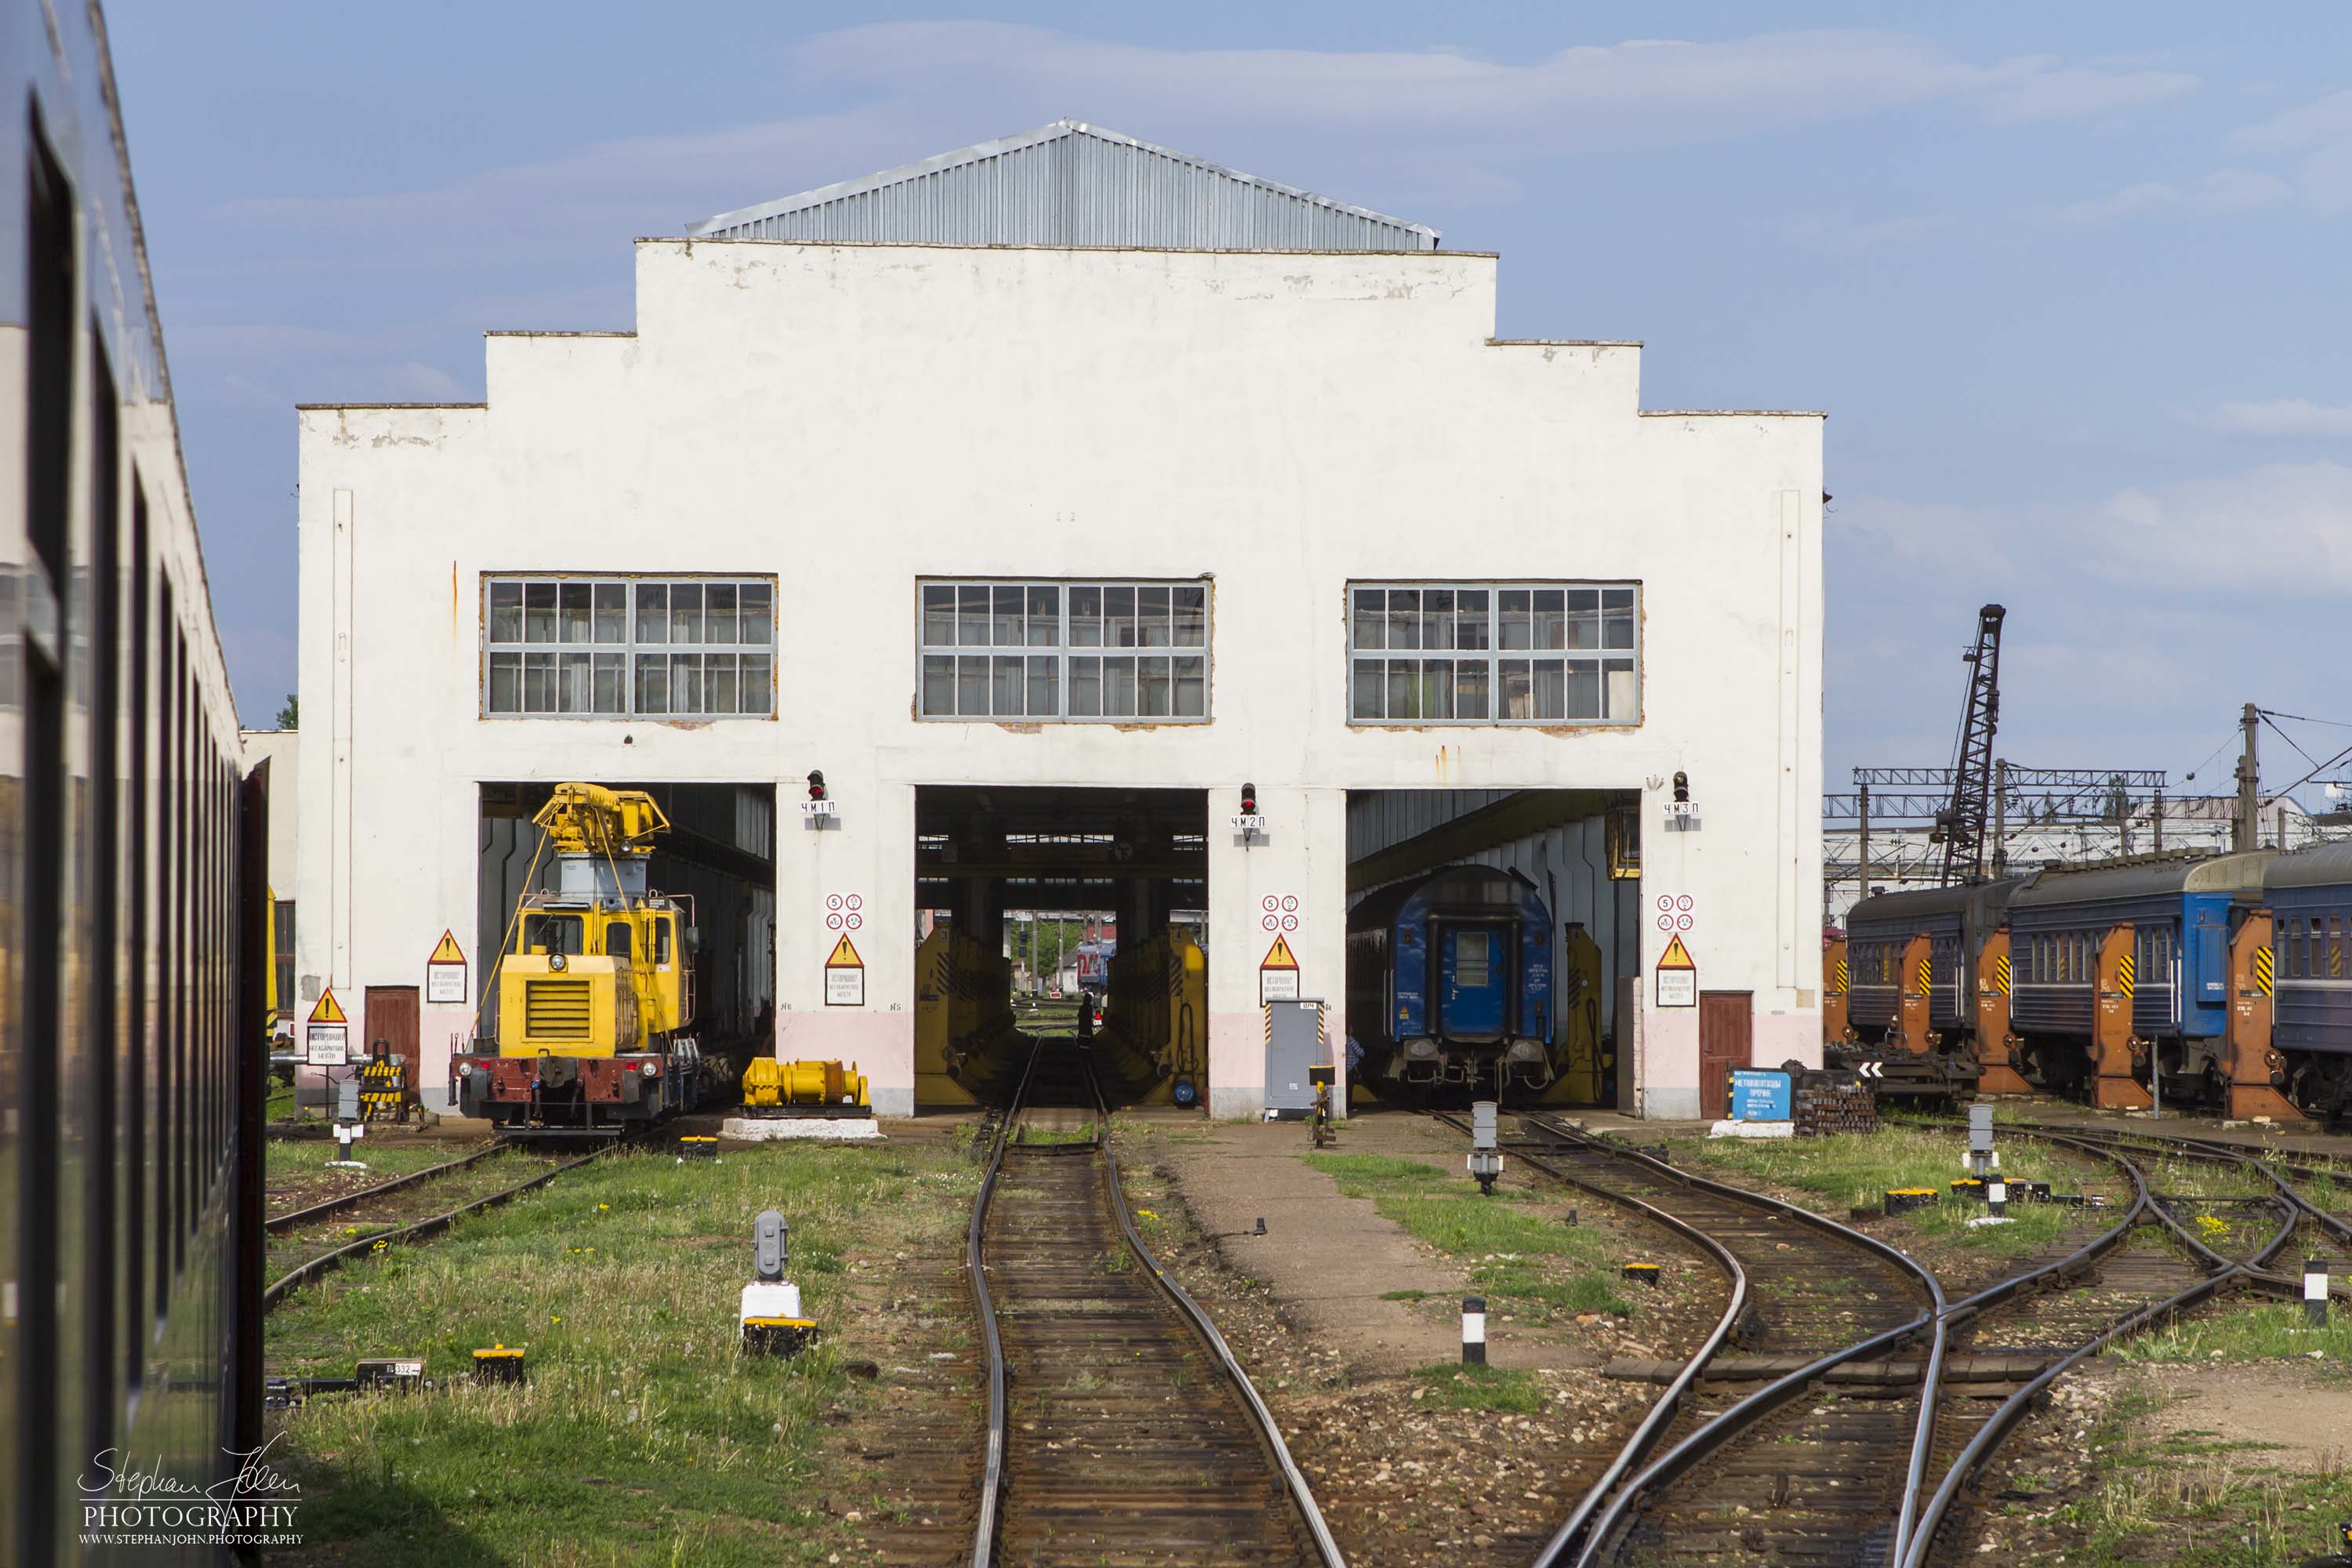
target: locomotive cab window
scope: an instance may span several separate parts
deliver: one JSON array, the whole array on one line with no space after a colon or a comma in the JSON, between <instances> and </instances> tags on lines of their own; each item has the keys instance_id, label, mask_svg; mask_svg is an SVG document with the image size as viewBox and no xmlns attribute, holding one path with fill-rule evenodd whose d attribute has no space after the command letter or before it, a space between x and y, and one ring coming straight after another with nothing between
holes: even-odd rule
<instances>
[{"instance_id":1,"label":"locomotive cab window","mask_svg":"<svg viewBox=\"0 0 2352 1568\"><path fill-rule=\"evenodd\" d=\"M584 952L584 934L583 918L575 914L534 914L527 918L524 951L578 956Z\"/></svg>"},{"instance_id":2,"label":"locomotive cab window","mask_svg":"<svg viewBox=\"0 0 2352 1568\"><path fill-rule=\"evenodd\" d=\"M1350 584L1348 590L1349 721L1355 724L1633 724L1640 722L1640 613L1638 583L1496 583Z\"/></svg>"},{"instance_id":3,"label":"locomotive cab window","mask_svg":"<svg viewBox=\"0 0 2352 1568\"><path fill-rule=\"evenodd\" d=\"M625 921L613 921L606 923L604 937L604 952L607 955L625 959L632 955L632 935L630 924Z\"/></svg>"}]
</instances>

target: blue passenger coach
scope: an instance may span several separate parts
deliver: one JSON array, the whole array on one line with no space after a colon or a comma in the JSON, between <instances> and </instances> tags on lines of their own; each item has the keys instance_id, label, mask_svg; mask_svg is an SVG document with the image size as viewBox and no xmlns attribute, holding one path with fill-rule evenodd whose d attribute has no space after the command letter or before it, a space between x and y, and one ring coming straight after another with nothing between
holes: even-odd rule
<instances>
[{"instance_id":1,"label":"blue passenger coach","mask_svg":"<svg viewBox=\"0 0 2352 1568\"><path fill-rule=\"evenodd\" d=\"M2280 856L2271 863L2265 877L2266 901L2273 916L2272 941L2275 960L2275 990L2271 1047L2288 1097L2305 1112L2322 1117L2352 1114L2352 843L2331 843Z\"/></svg>"},{"instance_id":2,"label":"blue passenger coach","mask_svg":"<svg viewBox=\"0 0 2352 1568\"><path fill-rule=\"evenodd\" d=\"M2093 1070L2091 1042L2097 1014L2099 949L2109 932L2121 924L2133 927L2131 975L2121 984L2130 995L2131 1034L2157 1050L2168 1097L2221 1099L2226 1092L2229 948L2235 924L2259 902L2264 869L2276 852L2263 850L2200 858L2166 857L2077 871L2050 870L2011 900L2012 1029L2023 1041L2029 1072L2043 1088L2065 1092L2081 1085Z\"/></svg>"},{"instance_id":3,"label":"blue passenger coach","mask_svg":"<svg viewBox=\"0 0 2352 1568\"><path fill-rule=\"evenodd\" d=\"M1374 890L1350 910L1349 931L1349 1016L1374 1084L1544 1087L1553 1078L1552 915L1530 881L1513 872L1475 865L1456 865Z\"/></svg>"}]
</instances>

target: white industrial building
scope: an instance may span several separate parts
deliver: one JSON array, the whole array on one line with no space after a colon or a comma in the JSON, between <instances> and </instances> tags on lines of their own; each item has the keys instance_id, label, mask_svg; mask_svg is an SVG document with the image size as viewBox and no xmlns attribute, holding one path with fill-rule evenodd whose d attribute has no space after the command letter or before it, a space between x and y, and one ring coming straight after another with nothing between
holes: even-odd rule
<instances>
[{"instance_id":1,"label":"white industrial building","mask_svg":"<svg viewBox=\"0 0 2352 1568\"><path fill-rule=\"evenodd\" d=\"M1206 911L1209 1108L1254 1116L1265 1082L1260 965L1276 927L1335 1043L1347 1038L1345 939L1351 892L1418 866L1475 859L1519 866L1603 948L1624 1106L1655 1116L1698 1113L1703 1015L1715 1063L1819 1058L1822 416L1806 412L1643 410L1638 343L1496 338L1496 256L1439 249L1434 232L1070 122L636 241L633 331L488 332L485 404L305 405L299 412L299 988L305 1007L331 984L362 1038L413 1026L428 1103L442 1104L446 1051L467 1035L529 853L530 791L567 778L674 788L671 884L703 878L712 993L773 1026L780 1057L856 1060L886 1115L913 1110L918 911L1050 907L1057 885L1133 872L1123 931L1196 903ZM466 1003L416 1000L445 930L471 965ZM1661 1006L1655 967L1677 935L1706 1005ZM858 1002L825 984L845 934L864 963ZM1148 820L1173 863L1145 872L1120 825ZM813 831L798 806L820 770L837 815ZM1244 784L1255 784L1264 833L1234 832Z\"/></svg>"}]
</instances>

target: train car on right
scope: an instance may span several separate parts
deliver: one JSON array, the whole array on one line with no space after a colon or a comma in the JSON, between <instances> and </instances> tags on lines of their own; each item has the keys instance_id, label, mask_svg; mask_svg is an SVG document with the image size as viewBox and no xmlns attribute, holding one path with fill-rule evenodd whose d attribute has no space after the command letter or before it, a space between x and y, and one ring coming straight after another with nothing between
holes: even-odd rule
<instances>
[{"instance_id":1,"label":"train car on right","mask_svg":"<svg viewBox=\"0 0 2352 1568\"><path fill-rule=\"evenodd\" d=\"M2049 869L2012 900L2010 915L2013 985L2011 1020L2032 1082L2054 1092L2081 1093L2103 1109L2139 1109L2151 1105L2155 1090L2174 1103L2222 1103L2229 1082L2230 960L2237 930L2261 902L2264 871L2277 852L2258 850L2209 857L2148 857L2079 869Z\"/></svg>"},{"instance_id":2,"label":"train car on right","mask_svg":"<svg viewBox=\"0 0 2352 1568\"><path fill-rule=\"evenodd\" d=\"M2267 999L2273 1011L2267 1053L2259 1064L2242 1064L2239 1078L2246 1080L2256 1065L2298 1112L2322 1120L2352 1116L2352 842L2335 842L2280 855L2269 863L2263 879L2263 900L2271 922L2268 942L2249 965L2241 1006L2250 1011Z\"/></svg>"}]
</instances>

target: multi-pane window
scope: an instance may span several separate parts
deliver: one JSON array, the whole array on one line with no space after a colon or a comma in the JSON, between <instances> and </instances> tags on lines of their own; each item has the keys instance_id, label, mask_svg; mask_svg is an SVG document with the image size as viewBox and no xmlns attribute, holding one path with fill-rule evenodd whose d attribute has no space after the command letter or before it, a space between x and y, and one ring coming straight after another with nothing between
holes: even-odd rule
<instances>
[{"instance_id":1,"label":"multi-pane window","mask_svg":"<svg viewBox=\"0 0 2352 1568\"><path fill-rule=\"evenodd\" d=\"M646 577L614 578L500 576L485 580L485 714L499 716L770 716L774 707L775 605L773 579Z\"/></svg>"},{"instance_id":2,"label":"multi-pane window","mask_svg":"<svg viewBox=\"0 0 2352 1568\"><path fill-rule=\"evenodd\" d=\"M925 719L1059 721L1202 721L1207 717L1209 630L1208 584L1204 582L929 582L919 584L920 711Z\"/></svg>"},{"instance_id":3,"label":"multi-pane window","mask_svg":"<svg viewBox=\"0 0 2352 1568\"><path fill-rule=\"evenodd\" d=\"M1632 584L1356 584L1349 586L1350 721L1357 723L1632 723L1639 721L1638 586Z\"/></svg>"}]
</instances>

